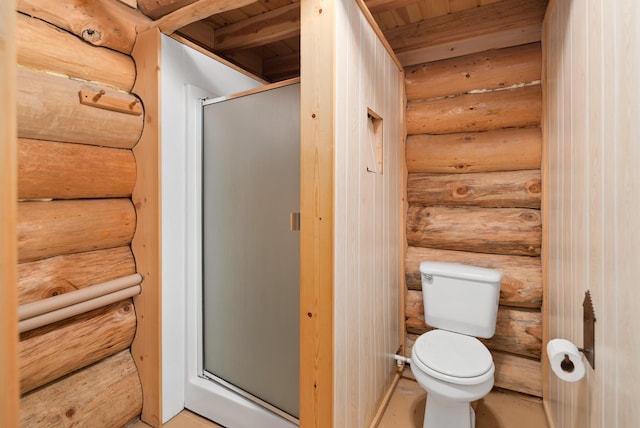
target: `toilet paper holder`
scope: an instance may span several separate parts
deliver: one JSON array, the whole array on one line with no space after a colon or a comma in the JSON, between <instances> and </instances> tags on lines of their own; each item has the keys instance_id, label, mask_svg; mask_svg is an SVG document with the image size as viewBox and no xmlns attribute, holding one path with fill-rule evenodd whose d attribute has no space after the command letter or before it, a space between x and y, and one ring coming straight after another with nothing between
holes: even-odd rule
<instances>
[{"instance_id":1,"label":"toilet paper holder","mask_svg":"<svg viewBox=\"0 0 640 428\"><path fill-rule=\"evenodd\" d=\"M593 369L595 369L595 323L596 319L592 301L589 291L586 291L583 303L583 347L581 348L577 347L577 350L583 353L585 357ZM570 355L566 352L563 359L560 363L560 367L564 373L573 373L575 367L574 363L571 359Z\"/></svg>"},{"instance_id":2,"label":"toilet paper holder","mask_svg":"<svg viewBox=\"0 0 640 428\"><path fill-rule=\"evenodd\" d=\"M583 302L583 348L577 348L582 352L593 369L595 369L595 325L596 319L592 299L589 290L586 290Z\"/></svg>"}]
</instances>

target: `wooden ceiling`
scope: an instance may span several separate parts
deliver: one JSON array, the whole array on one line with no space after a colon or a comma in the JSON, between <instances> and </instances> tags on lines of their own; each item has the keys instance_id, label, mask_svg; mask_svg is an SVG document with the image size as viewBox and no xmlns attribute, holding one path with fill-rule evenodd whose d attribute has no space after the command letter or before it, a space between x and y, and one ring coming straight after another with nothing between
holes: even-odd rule
<instances>
[{"instance_id":1,"label":"wooden ceiling","mask_svg":"<svg viewBox=\"0 0 640 428\"><path fill-rule=\"evenodd\" d=\"M477 46L484 45L487 49L499 47L492 44L492 40L504 39L506 33L515 38L516 44L539 40L540 30L547 0L363 0L402 63L406 65L468 53L469 49L477 51ZM300 0L259 0L252 3L215 14L178 29L175 33L271 83L298 76L300 69ZM138 8L151 19L158 19L186 6L195 4L197 0L138 0ZM232 5L234 0L225 0Z\"/></svg>"}]
</instances>

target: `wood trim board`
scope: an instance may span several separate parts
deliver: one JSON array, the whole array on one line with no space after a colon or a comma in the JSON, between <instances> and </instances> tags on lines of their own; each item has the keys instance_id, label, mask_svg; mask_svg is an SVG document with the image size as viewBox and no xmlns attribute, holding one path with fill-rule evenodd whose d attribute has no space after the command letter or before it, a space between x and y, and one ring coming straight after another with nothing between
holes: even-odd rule
<instances>
[{"instance_id":1,"label":"wood trim board","mask_svg":"<svg viewBox=\"0 0 640 428\"><path fill-rule=\"evenodd\" d=\"M141 99L144 107L144 128L140 139L133 150L136 160L137 178L132 197L137 216L136 229L131 246L136 262L136 268L143 278L141 294L134 298L134 303L138 322L136 335L132 345L131 351L138 370L143 392L142 421L154 427L160 427L162 423L162 359L161 276L161 223L160 116L161 37L158 28L152 28L138 35L132 53L137 69L137 75L133 90Z\"/></svg>"},{"instance_id":2,"label":"wood trim board","mask_svg":"<svg viewBox=\"0 0 640 428\"><path fill-rule=\"evenodd\" d=\"M301 2L301 182L300 341L300 428L320 428L333 426L333 370L334 348L333 341L334 203L334 166L333 162L335 138L334 109L335 76L334 72L335 2L313 0Z\"/></svg>"},{"instance_id":3,"label":"wood trim board","mask_svg":"<svg viewBox=\"0 0 640 428\"><path fill-rule=\"evenodd\" d=\"M542 395L545 414L549 423L553 422L549 410L547 401L549 388L548 379L549 364L546 352L546 345L549 339L549 307L548 266L549 232L548 228L549 222L548 203L549 199L548 178L548 142L547 129L549 122L548 95L546 86L547 80L548 52L547 48L548 32L548 15L555 5L555 0L549 0L541 28L542 68L541 78L542 96L542 114L541 118L542 140L541 173L542 189L541 202L542 224L542 243L541 254L543 298L542 305L542 354L541 358L542 366Z\"/></svg>"},{"instance_id":4,"label":"wood trim board","mask_svg":"<svg viewBox=\"0 0 640 428\"><path fill-rule=\"evenodd\" d=\"M16 51L16 16L14 0L3 0L0 6L0 93L2 93L0 123L0 176L2 181L0 187L0 262L0 282L2 291L0 295L0 426L5 427L18 426L19 418L18 334L17 323L17 255L16 232L17 170L17 153Z\"/></svg>"}]
</instances>

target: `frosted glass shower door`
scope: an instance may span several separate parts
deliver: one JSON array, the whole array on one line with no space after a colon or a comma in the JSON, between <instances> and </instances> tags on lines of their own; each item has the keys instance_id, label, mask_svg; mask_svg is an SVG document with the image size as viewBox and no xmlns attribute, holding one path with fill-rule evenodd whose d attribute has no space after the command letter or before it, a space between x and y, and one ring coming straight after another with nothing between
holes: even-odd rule
<instances>
[{"instance_id":1,"label":"frosted glass shower door","mask_svg":"<svg viewBox=\"0 0 640 428\"><path fill-rule=\"evenodd\" d=\"M203 108L203 202L202 206L203 254L203 367L205 375L241 394L298 418L299 335L299 234L292 225L292 213L299 212L300 174L299 83L218 102L205 102Z\"/></svg>"}]
</instances>

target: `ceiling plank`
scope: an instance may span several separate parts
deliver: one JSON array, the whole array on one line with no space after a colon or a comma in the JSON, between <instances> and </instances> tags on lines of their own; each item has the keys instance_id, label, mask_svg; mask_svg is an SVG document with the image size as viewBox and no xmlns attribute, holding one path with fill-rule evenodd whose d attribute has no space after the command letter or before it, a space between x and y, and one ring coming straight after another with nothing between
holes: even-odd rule
<instances>
[{"instance_id":1,"label":"ceiling plank","mask_svg":"<svg viewBox=\"0 0 640 428\"><path fill-rule=\"evenodd\" d=\"M449 14L407 25L386 31L385 35L393 49L404 66L465 55L491 49L495 49L539 41L541 37L541 25L547 4L547 0L506 0L498 3Z\"/></svg>"},{"instance_id":2,"label":"ceiling plank","mask_svg":"<svg viewBox=\"0 0 640 428\"><path fill-rule=\"evenodd\" d=\"M223 27L216 30L214 48L216 52L223 52L238 49L246 49L264 45L300 35L300 3L294 3Z\"/></svg>"},{"instance_id":3,"label":"ceiling plank","mask_svg":"<svg viewBox=\"0 0 640 428\"><path fill-rule=\"evenodd\" d=\"M214 42L214 25L209 21L205 20L201 20L185 26L179 29L176 33L196 42L200 45L210 50L213 50Z\"/></svg>"},{"instance_id":4,"label":"ceiling plank","mask_svg":"<svg viewBox=\"0 0 640 428\"><path fill-rule=\"evenodd\" d=\"M183 7L157 20L145 25L136 27L139 34L152 27L158 27L162 33L169 35L173 33L177 30L189 24L203 19L215 14L221 13L233 9L237 9L257 1L258 0L198 0L196 2Z\"/></svg>"},{"instance_id":5,"label":"ceiling plank","mask_svg":"<svg viewBox=\"0 0 640 428\"><path fill-rule=\"evenodd\" d=\"M365 0L365 4L372 14L375 14L396 9L405 7L413 4L418 3L419 0Z\"/></svg>"},{"instance_id":6,"label":"ceiling plank","mask_svg":"<svg viewBox=\"0 0 640 428\"><path fill-rule=\"evenodd\" d=\"M275 81L294 76L300 76L300 52L293 52L295 53L265 59L263 66L263 74L271 81Z\"/></svg>"}]
</instances>

